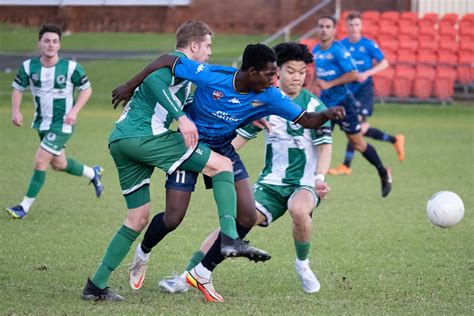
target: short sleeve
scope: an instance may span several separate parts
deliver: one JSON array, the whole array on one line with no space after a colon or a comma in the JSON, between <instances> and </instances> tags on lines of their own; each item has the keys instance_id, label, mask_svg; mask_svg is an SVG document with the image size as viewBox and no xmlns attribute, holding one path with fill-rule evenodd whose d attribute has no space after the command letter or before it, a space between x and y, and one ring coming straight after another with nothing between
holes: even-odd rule
<instances>
[{"instance_id":1,"label":"short sleeve","mask_svg":"<svg viewBox=\"0 0 474 316\"><path fill-rule=\"evenodd\" d=\"M90 87L91 85L89 80L82 66L78 63L77 63L73 73L71 77L71 80L74 86L79 88L77 89L81 90L84 90Z\"/></svg>"},{"instance_id":2,"label":"short sleeve","mask_svg":"<svg viewBox=\"0 0 474 316\"><path fill-rule=\"evenodd\" d=\"M24 91L29 85L29 77L25 69L25 66L23 62L20 67L12 84L13 88L20 91Z\"/></svg>"}]
</instances>

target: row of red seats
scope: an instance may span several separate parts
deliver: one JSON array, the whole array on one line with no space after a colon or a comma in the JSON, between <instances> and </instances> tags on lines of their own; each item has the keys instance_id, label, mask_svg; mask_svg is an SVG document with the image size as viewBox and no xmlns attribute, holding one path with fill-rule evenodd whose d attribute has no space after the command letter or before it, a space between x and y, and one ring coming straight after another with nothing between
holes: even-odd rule
<instances>
[{"instance_id":1,"label":"row of red seats","mask_svg":"<svg viewBox=\"0 0 474 316\"><path fill-rule=\"evenodd\" d=\"M434 25L438 23L445 23L445 22L453 24L468 20L474 21L474 13L467 13L461 17L455 13L448 13L443 15L442 17L436 13L426 13L421 19L416 12L408 11L401 12L395 11L387 11L383 12L375 11L364 11L361 16L363 20L378 24L383 21L391 22L393 24L427 24ZM344 11L341 16L341 21L344 22L347 16L352 11Z\"/></svg>"},{"instance_id":2,"label":"row of red seats","mask_svg":"<svg viewBox=\"0 0 474 316\"><path fill-rule=\"evenodd\" d=\"M456 53L454 52L465 51L474 52L474 39L470 39L468 38L462 41L458 42L452 39L441 41L432 41L416 40L399 36L398 40L386 40L384 39L377 42L382 51L385 52L390 51L395 52L401 50L415 52L422 50L427 51L437 52L441 50Z\"/></svg>"}]
</instances>

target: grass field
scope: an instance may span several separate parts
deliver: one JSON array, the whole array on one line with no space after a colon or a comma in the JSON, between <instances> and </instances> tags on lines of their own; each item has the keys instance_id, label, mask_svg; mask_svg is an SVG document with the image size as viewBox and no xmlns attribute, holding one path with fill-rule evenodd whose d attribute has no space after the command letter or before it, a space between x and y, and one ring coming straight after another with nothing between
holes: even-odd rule
<instances>
[{"instance_id":1,"label":"grass field","mask_svg":"<svg viewBox=\"0 0 474 316\"><path fill-rule=\"evenodd\" d=\"M94 96L80 115L76 133L68 144L67 153L89 165L101 164L106 170L103 180L107 190L99 201L86 180L50 171L39 197L25 220L13 220L4 213L0 218L0 314L229 314L435 314L474 314L474 220L472 210L474 203L474 106L380 105L371 123L391 133L404 132L407 139L407 160L400 164L391 145L372 141L385 163L394 169L394 188L387 200L380 197L379 181L374 169L357 154L351 176L327 178L333 189L329 198L316 210L311 263L321 282L321 292L315 295L304 294L294 271L294 255L290 220L287 215L267 229L257 228L248 235L252 243L270 252L274 258L264 264L254 264L241 259L225 261L214 273L214 286L227 301L223 304L204 303L202 295L195 291L173 296L160 292L157 286L158 280L174 271L179 272L206 235L217 225L216 213L211 194L199 184L184 222L154 250L143 290L134 294L127 283L127 265L132 259L132 252L112 276L110 286L128 299L120 304L83 302L79 297L87 277L94 272L110 239L125 217L126 209L120 191L116 172L105 142L119 113L110 109L110 91L141 68L147 61L101 61L84 63L94 88ZM1 207L19 203L31 176L34 153L38 146L37 134L28 127L33 115L30 95L26 95L23 104L24 128L14 128L10 122L9 87L14 75L1 73L0 78L0 131L2 147L0 169ZM450 229L440 229L431 225L425 214L426 201L434 192L451 189L464 199L466 213L462 223ZM263 140L259 138L242 150L242 157L253 179L257 177L263 162ZM156 212L164 207L163 174L157 171L152 181L152 206ZM345 142L341 133L335 130L334 165L341 162ZM101 35L86 35L100 41ZM147 43L146 35L137 41ZM240 50L237 44L227 50ZM3 40L7 31L0 31ZM229 36L226 43L234 43Z\"/></svg>"}]
</instances>

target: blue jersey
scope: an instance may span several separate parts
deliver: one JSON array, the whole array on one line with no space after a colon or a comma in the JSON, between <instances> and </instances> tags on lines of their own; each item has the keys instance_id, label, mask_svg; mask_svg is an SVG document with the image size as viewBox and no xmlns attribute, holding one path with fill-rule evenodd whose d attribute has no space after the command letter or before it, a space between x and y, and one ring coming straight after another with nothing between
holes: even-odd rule
<instances>
[{"instance_id":1,"label":"blue jersey","mask_svg":"<svg viewBox=\"0 0 474 316\"><path fill-rule=\"evenodd\" d=\"M330 47L324 50L320 48L320 44L314 47L312 52L314 57L317 78L328 81L336 79L349 72L357 71L356 66L350 54L341 43L334 41ZM320 99L327 107L335 106L341 103L347 96L350 92L347 84L342 84L322 91Z\"/></svg>"},{"instance_id":2,"label":"blue jersey","mask_svg":"<svg viewBox=\"0 0 474 316\"><path fill-rule=\"evenodd\" d=\"M348 38L343 39L341 42L346 48L350 53L356 65L359 72L363 72L368 70L372 68L374 59L379 63L384 59L384 55L378 46L375 42L364 37L363 36L360 40L354 43L350 42ZM358 83L352 83L350 87L353 92L359 88L360 84ZM370 76L365 83L369 84L372 79Z\"/></svg>"},{"instance_id":3,"label":"blue jersey","mask_svg":"<svg viewBox=\"0 0 474 316\"><path fill-rule=\"evenodd\" d=\"M213 148L219 148L227 146L236 135L236 129L260 118L270 115L276 115L291 121L297 121L305 111L295 104L280 90L274 87L269 88L260 93L240 93L235 90L235 78L238 70L232 67L203 64L181 57L175 63L172 70L176 77L192 81L196 86L193 102L186 109L187 115L195 124L199 133L200 140Z\"/></svg>"}]
</instances>

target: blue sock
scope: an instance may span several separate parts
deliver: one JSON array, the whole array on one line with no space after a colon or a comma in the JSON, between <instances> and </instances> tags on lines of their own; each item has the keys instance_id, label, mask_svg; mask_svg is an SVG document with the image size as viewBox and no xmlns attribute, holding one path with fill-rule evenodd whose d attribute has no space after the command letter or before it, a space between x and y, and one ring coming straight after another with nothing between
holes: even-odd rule
<instances>
[{"instance_id":1,"label":"blue sock","mask_svg":"<svg viewBox=\"0 0 474 316\"><path fill-rule=\"evenodd\" d=\"M355 150L354 147L351 142L348 142L347 144L344 161L343 164L348 167L350 168L352 160L353 159Z\"/></svg>"},{"instance_id":2,"label":"blue sock","mask_svg":"<svg viewBox=\"0 0 474 316\"><path fill-rule=\"evenodd\" d=\"M378 140L392 143L393 145L396 141L396 140L394 136L387 134L376 128L370 127L364 135L365 136Z\"/></svg>"}]
</instances>

